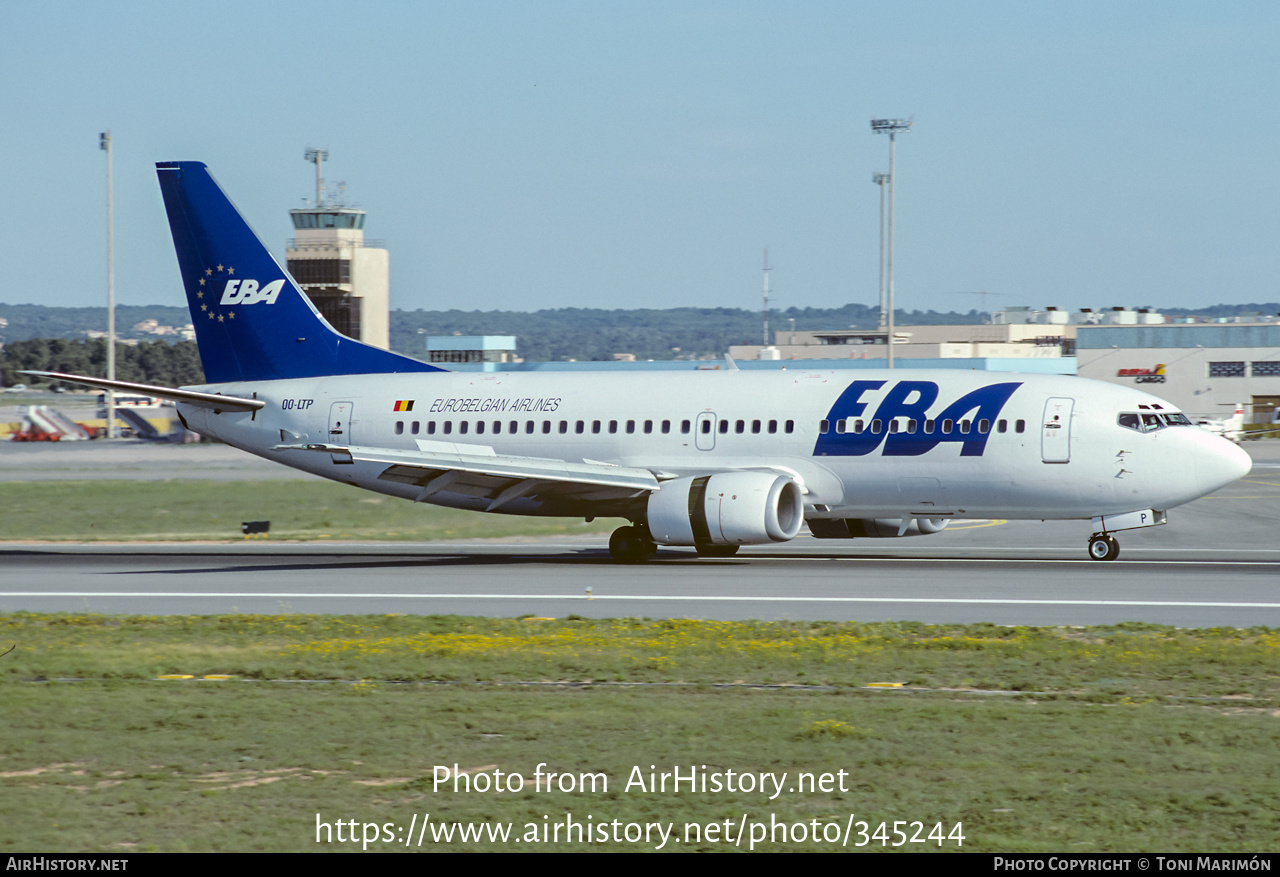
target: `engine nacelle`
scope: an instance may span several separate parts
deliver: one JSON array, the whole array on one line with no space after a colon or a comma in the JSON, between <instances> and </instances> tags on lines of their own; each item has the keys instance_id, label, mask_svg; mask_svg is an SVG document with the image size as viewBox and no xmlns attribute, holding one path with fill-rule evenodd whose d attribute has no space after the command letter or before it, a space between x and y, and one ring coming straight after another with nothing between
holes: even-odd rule
<instances>
[{"instance_id":1,"label":"engine nacelle","mask_svg":"<svg viewBox=\"0 0 1280 877\"><path fill-rule=\"evenodd\" d=\"M812 535L817 538L893 538L907 536L929 535L945 529L948 523L947 518L910 518L904 530L902 519L878 519L810 519L808 523Z\"/></svg>"},{"instance_id":2,"label":"engine nacelle","mask_svg":"<svg viewBox=\"0 0 1280 877\"><path fill-rule=\"evenodd\" d=\"M761 472L732 472L705 476L682 478L665 482L649 498L647 512L648 528L655 542L666 545L745 545L788 541L797 535L803 522L803 501L800 486L793 480L785 476Z\"/></svg>"}]
</instances>

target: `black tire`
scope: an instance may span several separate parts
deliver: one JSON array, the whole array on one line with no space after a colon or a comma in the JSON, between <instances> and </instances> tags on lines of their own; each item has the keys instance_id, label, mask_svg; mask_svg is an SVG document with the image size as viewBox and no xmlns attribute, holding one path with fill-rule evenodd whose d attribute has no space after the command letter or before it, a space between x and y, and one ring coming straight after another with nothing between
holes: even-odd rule
<instances>
[{"instance_id":1,"label":"black tire","mask_svg":"<svg viewBox=\"0 0 1280 877\"><path fill-rule=\"evenodd\" d=\"M739 545L697 545L696 550L699 556L715 558L725 558L735 556L739 549Z\"/></svg>"},{"instance_id":2,"label":"black tire","mask_svg":"<svg viewBox=\"0 0 1280 877\"><path fill-rule=\"evenodd\" d=\"M636 563L645 561L656 553L656 546L652 540L648 538L643 530L634 526L625 526L614 531L610 538L609 545L610 554L617 561L627 563Z\"/></svg>"},{"instance_id":3,"label":"black tire","mask_svg":"<svg viewBox=\"0 0 1280 877\"><path fill-rule=\"evenodd\" d=\"M1098 561L1111 561L1117 558L1119 553L1119 543L1114 537L1108 535L1091 537L1088 548L1090 559Z\"/></svg>"}]
</instances>

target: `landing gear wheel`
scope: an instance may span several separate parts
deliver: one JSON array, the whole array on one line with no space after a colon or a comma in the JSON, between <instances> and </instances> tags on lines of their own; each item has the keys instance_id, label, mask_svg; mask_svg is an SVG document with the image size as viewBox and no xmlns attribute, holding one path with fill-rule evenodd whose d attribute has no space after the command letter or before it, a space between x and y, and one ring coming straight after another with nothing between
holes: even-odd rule
<instances>
[{"instance_id":1,"label":"landing gear wheel","mask_svg":"<svg viewBox=\"0 0 1280 877\"><path fill-rule=\"evenodd\" d=\"M655 554L657 549L656 544L648 535L646 530L636 526L625 526L614 531L610 538L609 545L610 554L617 561L628 563L636 563L645 561Z\"/></svg>"},{"instance_id":2,"label":"landing gear wheel","mask_svg":"<svg viewBox=\"0 0 1280 877\"><path fill-rule=\"evenodd\" d=\"M1092 560L1109 561L1116 559L1119 553L1119 543L1113 536L1095 534L1090 540L1088 548L1089 555Z\"/></svg>"},{"instance_id":3,"label":"landing gear wheel","mask_svg":"<svg viewBox=\"0 0 1280 877\"><path fill-rule=\"evenodd\" d=\"M720 545L700 544L696 546L697 554L702 557L721 558L725 558L735 556L739 549L739 545Z\"/></svg>"}]
</instances>

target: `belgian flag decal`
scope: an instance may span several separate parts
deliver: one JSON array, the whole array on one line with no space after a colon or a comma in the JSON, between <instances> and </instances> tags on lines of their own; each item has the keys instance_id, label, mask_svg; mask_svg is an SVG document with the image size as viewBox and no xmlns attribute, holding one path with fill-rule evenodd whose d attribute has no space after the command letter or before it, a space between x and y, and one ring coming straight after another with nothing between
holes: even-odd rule
<instances>
[{"instance_id":1,"label":"belgian flag decal","mask_svg":"<svg viewBox=\"0 0 1280 877\"><path fill-rule=\"evenodd\" d=\"M414 400L401 400L395 402L393 410L396 412L410 412L413 410Z\"/></svg>"}]
</instances>

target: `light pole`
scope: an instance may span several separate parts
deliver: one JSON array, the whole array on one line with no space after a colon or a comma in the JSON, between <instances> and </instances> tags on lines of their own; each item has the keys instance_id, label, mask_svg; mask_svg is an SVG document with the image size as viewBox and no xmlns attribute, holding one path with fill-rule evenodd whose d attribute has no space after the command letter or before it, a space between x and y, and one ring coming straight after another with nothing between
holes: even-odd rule
<instances>
[{"instance_id":1,"label":"light pole","mask_svg":"<svg viewBox=\"0 0 1280 877\"><path fill-rule=\"evenodd\" d=\"M100 149L106 152L107 188L107 259L108 303L107 359L108 379L115 381L115 325L114 302L114 252L113 227L112 143L111 131L100 133ZM107 408L106 429L107 439L116 438L115 417L115 391L107 388L106 394Z\"/></svg>"},{"instance_id":2,"label":"light pole","mask_svg":"<svg viewBox=\"0 0 1280 877\"><path fill-rule=\"evenodd\" d=\"M875 173L873 177L873 182L880 187L880 238L879 261L879 306L878 327L880 331L884 331L886 327L885 316L885 244L886 198L885 185L890 177L885 173Z\"/></svg>"},{"instance_id":3,"label":"light pole","mask_svg":"<svg viewBox=\"0 0 1280 877\"><path fill-rule=\"evenodd\" d=\"M893 274L894 256L894 187L896 179L895 168L895 151L896 133L910 131L912 124L912 120L896 119L873 119L870 124L873 132L888 135L890 140L890 159L888 177L888 228L886 265L887 333L887 367L892 369L894 365L893 347L894 337L894 278Z\"/></svg>"}]
</instances>

